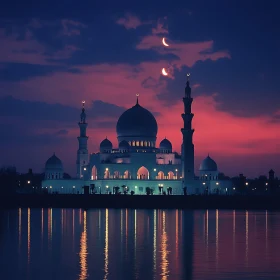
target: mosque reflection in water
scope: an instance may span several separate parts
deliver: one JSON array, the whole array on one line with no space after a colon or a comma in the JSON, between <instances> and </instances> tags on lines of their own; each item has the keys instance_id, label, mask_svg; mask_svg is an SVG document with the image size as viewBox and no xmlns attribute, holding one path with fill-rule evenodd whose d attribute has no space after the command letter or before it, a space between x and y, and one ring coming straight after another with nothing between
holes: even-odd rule
<instances>
[{"instance_id":1,"label":"mosque reflection in water","mask_svg":"<svg viewBox=\"0 0 280 280\"><path fill-rule=\"evenodd\" d=\"M75 279L79 280L94 279L211 279L239 279L238 277L232 278L221 278L219 275L236 271L251 275L255 272L267 270L271 273L279 273L280 259L274 257L279 250L279 242L272 245L271 241L276 239L271 228L274 224L279 233L280 216L269 216L267 212L210 211L152 210L131 210L127 209L117 210L106 209L98 210L66 209L19 209L15 211L5 212L4 221L4 231L2 235L3 251L0 261L6 263L4 270L0 274L1 279L32 279ZM277 264L276 268L271 268L270 262L272 257ZM11 255L18 255L17 260L12 259Z\"/></svg>"}]
</instances>

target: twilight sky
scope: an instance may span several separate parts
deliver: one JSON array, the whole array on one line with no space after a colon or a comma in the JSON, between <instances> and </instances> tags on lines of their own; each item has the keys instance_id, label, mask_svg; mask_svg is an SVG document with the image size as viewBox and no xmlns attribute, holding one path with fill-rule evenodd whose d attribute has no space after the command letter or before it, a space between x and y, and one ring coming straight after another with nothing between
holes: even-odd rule
<instances>
[{"instance_id":1,"label":"twilight sky","mask_svg":"<svg viewBox=\"0 0 280 280\"><path fill-rule=\"evenodd\" d=\"M125 1L96 4L92 1L37 1L11 1L0 10L0 126L1 132L0 165L14 164L20 172L25 172L30 166L36 172L42 172L46 160L55 152L63 161L66 173L75 174L79 114L82 100L86 100L86 110L88 118L89 152L98 152L99 144L106 136L116 145L115 125L122 112L135 104L136 93L140 93L140 104L155 114L159 126L158 143L166 136L173 144L175 150L180 152L183 104L182 100L187 72L191 72L191 84L193 97L195 160L196 169L208 153L216 160L219 170L231 176L241 173L250 177L265 174L272 167L280 177L280 91L279 87L280 35L279 5L276 1L212 0L180 1L177 5L172 0L168 5L155 1L141 1L141 5L131 6L125 5ZM170 67L170 77L161 76L161 67ZM162 46L161 39L164 35L171 46L167 49Z\"/></svg>"}]
</instances>

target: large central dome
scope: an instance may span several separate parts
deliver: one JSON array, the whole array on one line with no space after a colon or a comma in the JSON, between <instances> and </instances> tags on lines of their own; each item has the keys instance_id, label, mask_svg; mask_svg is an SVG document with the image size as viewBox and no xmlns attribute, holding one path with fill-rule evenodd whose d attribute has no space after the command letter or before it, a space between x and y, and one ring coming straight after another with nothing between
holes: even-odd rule
<instances>
[{"instance_id":1,"label":"large central dome","mask_svg":"<svg viewBox=\"0 0 280 280\"><path fill-rule=\"evenodd\" d=\"M156 120L152 113L138 104L138 99L136 105L129 109L124 112L120 117L117 123L117 127L116 128L118 137L156 137L158 129Z\"/></svg>"}]
</instances>

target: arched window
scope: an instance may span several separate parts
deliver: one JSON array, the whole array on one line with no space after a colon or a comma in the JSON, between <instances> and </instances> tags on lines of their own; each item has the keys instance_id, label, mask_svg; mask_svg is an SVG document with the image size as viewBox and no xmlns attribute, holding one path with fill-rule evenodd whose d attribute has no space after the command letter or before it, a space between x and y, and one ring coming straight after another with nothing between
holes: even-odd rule
<instances>
[{"instance_id":1,"label":"arched window","mask_svg":"<svg viewBox=\"0 0 280 280\"><path fill-rule=\"evenodd\" d=\"M168 179L171 180L175 179L174 173L171 171L169 171L168 174Z\"/></svg>"},{"instance_id":2,"label":"arched window","mask_svg":"<svg viewBox=\"0 0 280 280\"><path fill-rule=\"evenodd\" d=\"M162 180L164 179L164 172L160 171L158 173L157 179Z\"/></svg>"},{"instance_id":3,"label":"arched window","mask_svg":"<svg viewBox=\"0 0 280 280\"><path fill-rule=\"evenodd\" d=\"M132 141L132 146L135 146L135 141Z\"/></svg>"},{"instance_id":4,"label":"arched window","mask_svg":"<svg viewBox=\"0 0 280 280\"><path fill-rule=\"evenodd\" d=\"M110 173L108 168L106 168L104 174L104 179L109 179L110 177Z\"/></svg>"},{"instance_id":5,"label":"arched window","mask_svg":"<svg viewBox=\"0 0 280 280\"><path fill-rule=\"evenodd\" d=\"M92 169L91 176L92 174L91 179L93 180L97 180L97 170L96 166L93 166Z\"/></svg>"},{"instance_id":6,"label":"arched window","mask_svg":"<svg viewBox=\"0 0 280 280\"><path fill-rule=\"evenodd\" d=\"M136 146L139 146L139 141L136 141Z\"/></svg>"},{"instance_id":7,"label":"arched window","mask_svg":"<svg viewBox=\"0 0 280 280\"><path fill-rule=\"evenodd\" d=\"M149 172L147 168L143 166L139 168L137 174L137 179L140 180L148 180L149 178Z\"/></svg>"},{"instance_id":8,"label":"arched window","mask_svg":"<svg viewBox=\"0 0 280 280\"><path fill-rule=\"evenodd\" d=\"M144 145L146 148L147 144L147 141L144 141Z\"/></svg>"},{"instance_id":9,"label":"arched window","mask_svg":"<svg viewBox=\"0 0 280 280\"><path fill-rule=\"evenodd\" d=\"M129 171L127 169L124 173L124 174L123 178L126 179L131 179L131 175Z\"/></svg>"},{"instance_id":10,"label":"arched window","mask_svg":"<svg viewBox=\"0 0 280 280\"><path fill-rule=\"evenodd\" d=\"M143 146L143 141L140 141L140 146L144 147Z\"/></svg>"},{"instance_id":11,"label":"arched window","mask_svg":"<svg viewBox=\"0 0 280 280\"><path fill-rule=\"evenodd\" d=\"M114 179L119 179L120 177L120 172L118 171L114 171Z\"/></svg>"}]
</instances>

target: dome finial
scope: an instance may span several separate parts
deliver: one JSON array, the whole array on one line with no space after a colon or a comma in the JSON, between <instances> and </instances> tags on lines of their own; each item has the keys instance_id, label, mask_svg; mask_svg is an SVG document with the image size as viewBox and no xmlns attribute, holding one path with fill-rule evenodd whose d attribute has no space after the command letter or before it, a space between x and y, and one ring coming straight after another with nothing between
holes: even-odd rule
<instances>
[{"instance_id":1,"label":"dome finial","mask_svg":"<svg viewBox=\"0 0 280 280\"><path fill-rule=\"evenodd\" d=\"M189 81L190 75L190 73L187 73L187 80L185 90L185 97L190 98L191 98L191 90Z\"/></svg>"},{"instance_id":2,"label":"dome finial","mask_svg":"<svg viewBox=\"0 0 280 280\"><path fill-rule=\"evenodd\" d=\"M138 101L139 93L136 94L137 100L136 98L136 103L138 106L139 102Z\"/></svg>"},{"instance_id":3,"label":"dome finial","mask_svg":"<svg viewBox=\"0 0 280 280\"><path fill-rule=\"evenodd\" d=\"M82 104L82 112L80 116L80 123L86 123L86 119L85 106L85 102L83 99Z\"/></svg>"}]
</instances>

